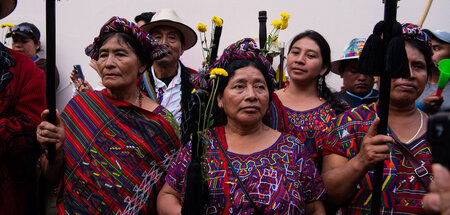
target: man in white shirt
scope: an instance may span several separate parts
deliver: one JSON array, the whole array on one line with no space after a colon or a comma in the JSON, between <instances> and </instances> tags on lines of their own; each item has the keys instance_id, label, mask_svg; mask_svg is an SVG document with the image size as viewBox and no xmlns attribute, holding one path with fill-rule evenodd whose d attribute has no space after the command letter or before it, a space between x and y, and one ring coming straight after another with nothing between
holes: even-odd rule
<instances>
[{"instance_id":1,"label":"man in white shirt","mask_svg":"<svg viewBox=\"0 0 450 215\"><path fill-rule=\"evenodd\" d=\"M193 86L190 80L190 75L198 72L184 66L180 59L184 51L194 46L197 41L197 35L193 29L182 23L181 18L171 9L164 8L157 11L153 17L151 22L140 27L148 32L159 42L166 44L169 48L169 54L165 57L159 60L154 61L151 71L144 72L142 80L144 87L147 93L172 113L180 126L181 132L181 139L182 143L186 143L189 139L191 123L190 116L188 112L188 107L190 96Z\"/></svg>"}]
</instances>

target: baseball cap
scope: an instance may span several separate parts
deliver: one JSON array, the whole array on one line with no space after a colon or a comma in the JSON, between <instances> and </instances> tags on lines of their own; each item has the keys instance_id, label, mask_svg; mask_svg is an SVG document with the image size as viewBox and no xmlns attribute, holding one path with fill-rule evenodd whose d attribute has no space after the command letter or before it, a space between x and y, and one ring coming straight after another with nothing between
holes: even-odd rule
<instances>
[{"instance_id":1,"label":"baseball cap","mask_svg":"<svg viewBox=\"0 0 450 215\"><path fill-rule=\"evenodd\" d=\"M450 44L450 33L441 30L437 30L433 31L426 29L422 30L424 31L432 37L432 38L436 38L446 43Z\"/></svg>"},{"instance_id":2,"label":"baseball cap","mask_svg":"<svg viewBox=\"0 0 450 215\"><path fill-rule=\"evenodd\" d=\"M11 32L6 35L6 39L7 38L17 35L25 38L29 38L35 40L39 40L40 38L40 32L37 27L33 24L26 22L25 22L18 25L15 25L11 30Z\"/></svg>"}]
</instances>

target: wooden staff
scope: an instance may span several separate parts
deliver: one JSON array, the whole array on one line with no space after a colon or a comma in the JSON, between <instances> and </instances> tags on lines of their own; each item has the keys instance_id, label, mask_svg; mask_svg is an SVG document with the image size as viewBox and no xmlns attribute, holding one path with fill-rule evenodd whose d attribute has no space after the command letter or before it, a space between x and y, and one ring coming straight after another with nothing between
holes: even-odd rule
<instances>
[{"instance_id":1,"label":"wooden staff","mask_svg":"<svg viewBox=\"0 0 450 215\"><path fill-rule=\"evenodd\" d=\"M380 83L379 100L378 115L380 119L380 122L377 128L377 134L387 135L388 119L390 97L391 71L386 70L386 61L382 60L382 65L383 70L380 75ZM385 57L386 55L389 44L392 38L392 32L393 26L396 21L397 7L397 0L386 0L385 3L384 24L383 31L383 52ZM383 177L384 161L380 161L380 162L376 164L374 171L373 182L372 205L371 206L371 215L378 215L381 207L381 201L382 187Z\"/></svg>"},{"instance_id":2,"label":"wooden staff","mask_svg":"<svg viewBox=\"0 0 450 215\"><path fill-rule=\"evenodd\" d=\"M47 60L46 69L46 94L47 108L50 111L46 121L56 125L56 111L55 72L55 61L56 55L55 40L56 42L55 33L55 0L46 0L46 39L47 49L46 56ZM48 144L48 160L50 164L55 164L55 144Z\"/></svg>"},{"instance_id":3,"label":"wooden staff","mask_svg":"<svg viewBox=\"0 0 450 215\"><path fill-rule=\"evenodd\" d=\"M418 22L418 25L421 29L422 27L422 26L426 18L430 8L433 1L434 0L427 0L427 1L421 16Z\"/></svg>"},{"instance_id":4,"label":"wooden staff","mask_svg":"<svg viewBox=\"0 0 450 215\"><path fill-rule=\"evenodd\" d=\"M265 49L265 45L267 37L266 23L267 19L267 11L259 11L259 18L258 16L259 24L259 35L260 49Z\"/></svg>"},{"instance_id":5,"label":"wooden staff","mask_svg":"<svg viewBox=\"0 0 450 215\"><path fill-rule=\"evenodd\" d=\"M280 49L280 61L279 68L280 66L279 71L279 78L278 89L282 89L284 84L283 79L284 73L283 68L284 70L284 52L285 50L284 43L283 41L282 46Z\"/></svg>"},{"instance_id":6,"label":"wooden staff","mask_svg":"<svg viewBox=\"0 0 450 215\"><path fill-rule=\"evenodd\" d=\"M215 25L214 37L212 38L213 42L210 58L209 65L212 65L215 61L217 58L218 49L221 35L222 31L222 27L216 26ZM223 19L222 22L223 24Z\"/></svg>"}]
</instances>

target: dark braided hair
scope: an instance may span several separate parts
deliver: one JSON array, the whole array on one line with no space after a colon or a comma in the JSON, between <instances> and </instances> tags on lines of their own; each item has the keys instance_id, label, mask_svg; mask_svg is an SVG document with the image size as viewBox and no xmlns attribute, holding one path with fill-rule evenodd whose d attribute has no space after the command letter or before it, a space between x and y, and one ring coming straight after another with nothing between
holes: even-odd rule
<instances>
[{"instance_id":1,"label":"dark braided hair","mask_svg":"<svg viewBox=\"0 0 450 215\"><path fill-rule=\"evenodd\" d=\"M320 97L325 99L330 104L331 108L335 111L336 115L340 114L347 110L349 107L342 103L339 98L334 95L328 87L325 80L326 75L330 72L331 68L331 52L330 47L328 43L322 35L317 32L313 30L307 30L297 35L293 38L288 50L288 54L290 52L292 47L297 41L306 37L312 39L319 46L322 57L322 68L327 66L327 69L323 76L323 80L321 89L318 89L319 95ZM319 86L319 77L316 81L316 86Z\"/></svg>"}]
</instances>

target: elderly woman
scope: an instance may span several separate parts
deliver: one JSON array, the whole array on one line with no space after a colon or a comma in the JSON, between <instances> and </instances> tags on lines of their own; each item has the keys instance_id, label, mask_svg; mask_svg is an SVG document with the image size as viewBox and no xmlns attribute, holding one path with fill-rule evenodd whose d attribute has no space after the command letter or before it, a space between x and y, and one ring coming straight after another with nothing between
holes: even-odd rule
<instances>
[{"instance_id":1,"label":"elderly woman","mask_svg":"<svg viewBox=\"0 0 450 215\"><path fill-rule=\"evenodd\" d=\"M217 107L222 111L225 120L216 120L220 123L204 135L207 143L206 150L206 162L208 166L207 176L209 188L209 200L204 214L306 214L324 214L323 204L320 199L324 193L323 184L312 160L304 150L303 146L298 139L286 133L281 133L268 127L263 123L263 119L266 114L273 90L272 79L269 73L274 74L270 64L260 53L252 39L244 39L228 47L220 59L216 62L215 67L225 68L228 73L228 77L221 77L217 93ZM183 148L176 160L172 165L166 178L166 183L158 196L158 213L163 214L179 214L183 203L186 181L187 167L190 161L191 148L190 143L187 147Z\"/></svg>"},{"instance_id":2,"label":"elderly woman","mask_svg":"<svg viewBox=\"0 0 450 215\"><path fill-rule=\"evenodd\" d=\"M168 111L141 93L137 86L137 80L140 74L151 65L153 59L159 58L167 53L164 46L158 44L146 33L133 24L122 18L113 17L101 29L100 34L86 50L86 54L97 61L100 76L105 87L103 91L93 91L79 94L69 102L58 120L57 125L53 125L46 121L42 122L37 128L37 139L45 149L48 144L56 144L56 163L50 166L45 156L41 163L44 174L48 178L61 181L57 205L59 214L82 214L137 214L156 213L156 196L163 184L165 172L180 146L175 119ZM48 114L47 110L42 113L44 120Z\"/></svg>"},{"instance_id":3,"label":"elderly woman","mask_svg":"<svg viewBox=\"0 0 450 215\"><path fill-rule=\"evenodd\" d=\"M410 72L410 78L393 79L391 83L388 129L388 135L376 135L376 128L379 122L377 115L378 104L363 105L344 113L336 119L336 123L327 143L324 147L323 179L326 186L329 201L340 206L343 214L369 214L372 199L373 169L376 163L384 161L382 203L380 214L424 214L422 199L427 190L431 161L431 154L429 146L425 138L428 116L415 107L415 101L423 92L427 79L427 75L433 67L432 60L431 41L427 34L418 27L412 24L404 24L402 36L405 41L405 46ZM414 167L416 162L420 167Z\"/></svg>"},{"instance_id":4,"label":"elderly woman","mask_svg":"<svg viewBox=\"0 0 450 215\"><path fill-rule=\"evenodd\" d=\"M270 109L270 126L280 131L288 132L299 139L305 146L306 150L310 153L319 169L320 169L322 156L322 146L333 123L332 119L338 114L343 112L347 107L340 102L331 92L327 86L325 80L326 75L330 72L331 64L330 47L324 37L317 32L312 30L307 30L294 37L289 47L287 58L287 71L290 78L290 82L288 86L275 92Z\"/></svg>"}]
</instances>

